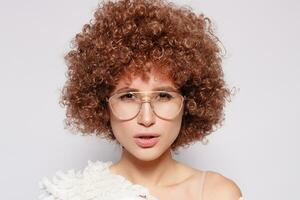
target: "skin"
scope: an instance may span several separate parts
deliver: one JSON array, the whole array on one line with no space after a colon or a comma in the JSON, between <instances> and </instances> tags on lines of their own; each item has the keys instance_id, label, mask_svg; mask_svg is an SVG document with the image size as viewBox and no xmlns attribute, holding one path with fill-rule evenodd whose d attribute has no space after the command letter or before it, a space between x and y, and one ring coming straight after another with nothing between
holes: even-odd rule
<instances>
[{"instance_id":1,"label":"skin","mask_svg":"<svg viewBox=\"0 0 300 200\"><path fill-rule=\"evenodd\" d=\"M116 138L122 147L122 154L120 160L109 167L111 172L122 176L133 183L142 185L148 188L151 194L161 200L166 199L193 199L200 199L200 193L199 189L200 181L203 171L195 169L173 159L170 147L179 134L183 112L183 107L178 115L173 120L167 120L159 118L152 110L149 103L144 103L139 113L135 118L125 121L119 120L110 110L110 121L113 132ZM219 174L214 172L208 172L203 193L204 200L238 200L242 193L234 182ZM168 79L159 78L159 75L152 70L149 74L150 78L148 82L143 81L140 76L133 78L131 82L121 78L115 89L112 93L126 86L137 89L141 91L151 91L154 87L168 86L175 87L172 81ZM160 140L154 147L148 148L140 148L133 140L134 135L140 132L153 132L161 134Z\"/></svg>"},{"instance_id":2,"label":"skin","mask_svg":"<svg viewBox=\"0 0 300 200\"><path fill-rule=\"evenodd\" d=\"M177 137L180 129L183 112L183 108L181 111L173 120L167 120L157 117L152 110L149 103L144 103L139 113L135 118L126 121L122 121L115 117L111 111L110 114L110 122L114 134L119 143L123 146L121 159L118 163L118 166L126 166L126 170L127 174L133 182L137 182L142 183L148 186L153 186L157 185L161 186L169 183L168 180L171 176L173 171L169 170L174 168L176 163L172 158L170 147L171 145ZM149 91L156 87L163 86L170 86L176 88L170 80L161 80L153 73L151 73L149 82L145 82L139 77L134 78L130 84L125 79L121 79L113 92L114 93L121 88L128 86L128 87L138 89L142 91ZM134 142L133 138L135 134L140 132L154 132L161 135L158 143L153 148L141 148Z\"/></svg>"}]
</instances>

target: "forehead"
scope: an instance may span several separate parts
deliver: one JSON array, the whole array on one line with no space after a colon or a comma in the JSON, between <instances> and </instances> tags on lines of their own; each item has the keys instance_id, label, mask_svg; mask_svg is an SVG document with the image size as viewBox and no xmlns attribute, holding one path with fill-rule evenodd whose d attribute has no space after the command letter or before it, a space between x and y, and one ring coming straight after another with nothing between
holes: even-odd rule
<instances>
[{"instance_id":1,"label":"forehead","mask_svg":"<svg viewBox=\"0 0 300 200\"><path fill-rule=\"evenodd\" d=\"M158 73L152 71L149 73L147 73L147 78L145 78L141 75L139 75L128 77L126 76L120 79L118 83L115 88L114 92L125 91L142 91L161 90L178 91L174 84L174 83L170 78L162 76Z\"/></svg>"}]
</instances>

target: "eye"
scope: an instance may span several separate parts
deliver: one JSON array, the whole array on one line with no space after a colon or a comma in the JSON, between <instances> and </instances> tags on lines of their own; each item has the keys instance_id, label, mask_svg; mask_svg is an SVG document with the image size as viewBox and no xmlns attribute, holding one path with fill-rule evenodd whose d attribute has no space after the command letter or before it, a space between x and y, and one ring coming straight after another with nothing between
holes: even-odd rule
<instances>
[{"instance_id":1,"label":"eye","mask_svg":"<svg viewBox=\"0 0 300 200\"><path fill-rule=\"evenodd\" d=\"M131 100L135 98L135 95L132 93L126 93L121 95L120 94L119 99L124 100Z\"/></svg>"},{"instance_id":2,"label":"eye","mask_svg":"<svg viewBox=\"0 0 300 200\"><path fill-rule=\"evenodd\" d=\"M169 100L173 98L173 97L170 93L166 92L160 92L157 97L159 100Z\"/></svg>"}]
</instances>

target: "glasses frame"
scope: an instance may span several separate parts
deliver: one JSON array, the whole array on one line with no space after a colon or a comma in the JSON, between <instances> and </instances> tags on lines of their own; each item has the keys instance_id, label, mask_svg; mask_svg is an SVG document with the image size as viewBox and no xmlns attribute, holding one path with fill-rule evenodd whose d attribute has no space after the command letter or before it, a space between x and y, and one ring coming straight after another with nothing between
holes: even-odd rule
<instances>
[{"instance_id":1,"label":"glasses frame","mask_svg":"<svg viewBox=\"0 0 300 200\"><path fill-rule=\"evenodd\" d=\"M184 96L180 93L176 91L171 91L161 90L159 91L132 91L122 92L116 93L109 97L110 98L106 97L106 101L108 104L112 112L118 119L123 120L130 120L134 118L140 113L142 106L143 103L150 103L150 106L153 112L157 117L167 120L171 120L177 117L181 110L184 104L185 99L186 101L186 97L184 94ZM133 94L143 94L154 93L158 93L160 92L168 92L177 93L181 98L181 104L180 108L174 117L170 119L171 118L165 118L158 115L155 111L152 104L152 98L143 99L139 99L141 100L139 103L139 111L132 117L128 119L122 119L118 117L115 112L111 103L111 99L116 95L132 93Z\"/></svg>"}]
</instances>

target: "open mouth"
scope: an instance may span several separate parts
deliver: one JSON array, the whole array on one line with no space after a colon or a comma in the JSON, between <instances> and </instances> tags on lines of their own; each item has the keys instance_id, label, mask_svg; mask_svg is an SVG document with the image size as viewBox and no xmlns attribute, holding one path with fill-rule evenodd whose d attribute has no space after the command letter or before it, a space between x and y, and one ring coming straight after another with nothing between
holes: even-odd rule
<instances>
[{"instance_id":1,"label":"open mouth","mask_svg":"<svg viewBox=\"0 0 300 200\"><path fill-rule=\"evenodd\" d=\"M141 147L143 148L147 148L152 147L157 143L158 143L159 139L159 136L140 136L135 138L134 139L136 144Z\"/></svg>"},{"instance_id":2,"label":"open mouth","mask_svg":"<svg viewBox=\"0 0 300 200\"><path fill-rule=\"evenodd\" d=\"M140 136L137 138L148 139L153 138L157 136Z\"/></svg>"}]
</instances>

